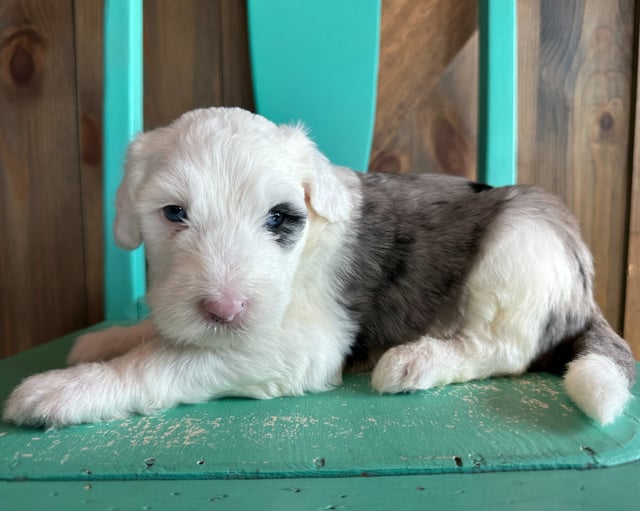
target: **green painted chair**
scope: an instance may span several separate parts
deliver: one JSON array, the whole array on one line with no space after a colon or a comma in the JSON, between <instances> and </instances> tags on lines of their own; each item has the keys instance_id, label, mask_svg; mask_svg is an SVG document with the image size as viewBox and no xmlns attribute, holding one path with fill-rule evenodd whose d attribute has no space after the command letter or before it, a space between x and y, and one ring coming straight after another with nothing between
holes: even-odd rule
<instances>
[{"instance_id":1,"label":"green painted chair","mask_svg":"<svg viewBox=\"0 0 640 511\"><path fill-rule=\"evenodd\" d=\"M595 425L576 409L565 395L557 378L539 373L516 378L473 382L410 395L384 396L372 394L365 377L347 377L343 386L325 394L265 401L226 399L167 411L155 416L73 427L58 431L33 431L0 423L0 509L8 509L237 509L372 509L413 508L544 509L550 504L558 509L636 509L640 498L640 400L635 400L621 420L606 429ZM302 120L310 126L318 145L335 161L364 171L367 165L373 130L379 30L380 0L248 0L257 110L278 121ZM115 247L111 232L114 202L125 146L142 125L142 0L105 0L105 141L106 323L135 320L143 314L144 252L127 253ZM516 116L515 3L510 0L481 0L480 98L478 167L480 179L498 185L516 182ZM0 397L27 374L62 365L74 334L0 362ZM295 90L285 90L281 79L296 73ZM347 111L350 124L340 133L332 122L337 117L342 124ZM348 58L357 58L360 67L350 67ZM332 111L322 102L331 97Z\"/></svg>"}]
</instances>

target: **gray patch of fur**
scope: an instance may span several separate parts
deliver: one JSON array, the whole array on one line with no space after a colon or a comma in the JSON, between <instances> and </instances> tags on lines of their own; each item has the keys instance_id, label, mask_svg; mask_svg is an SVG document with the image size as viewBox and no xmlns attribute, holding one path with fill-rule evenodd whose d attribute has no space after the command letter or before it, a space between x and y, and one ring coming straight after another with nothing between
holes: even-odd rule
<instances>
[{"instance_id":1,"label":"gray patch of fur","mask_svg":"<svg viewBox=\"0 0 640 511\"><path fill-rule=\"evenodd\" d=\"M360 326L349 363L358 364L377 356L391 346L414 340L426 334L441 338L451 337L463 323L465 302L464 284L479 251L484 234L505 204L506 196L500 189L490 189L480 192L466 180L443 175L399 176L373 173L361 175L361 196L360 217L355 225L350 272L346 276L344 303Z\"/></svg>"},{"instance_id":2,"label":"gray patch of fur","mask_svg":"<svg viewBox=\"0 0 640 511\"><path fill-rule=\"evenodd\" d=\"M582 355L595 354L605 356L614 362L621 370L630 386L635 382L636 376L635 359L627 343L615 332L598 311L595 315L579 328L569 319L564 320L550 315L550 327L545 330L545 336L540 343L547 349L542 349L538 358L532 364L529 370L542 370L558 374L564 374L568 363Z\"/></svg>"}]
</instances>

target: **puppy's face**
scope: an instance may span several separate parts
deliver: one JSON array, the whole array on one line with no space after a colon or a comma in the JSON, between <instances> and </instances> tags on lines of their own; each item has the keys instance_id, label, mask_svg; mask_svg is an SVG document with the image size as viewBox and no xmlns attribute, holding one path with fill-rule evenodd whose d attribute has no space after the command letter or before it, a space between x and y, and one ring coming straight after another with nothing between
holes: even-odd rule
<instances>
[{"instance_id":1,"label":"puppy's face","mask_svg":"<svg viewBox=\"0 0 640 511\"><path fill-rule=\"evenodd\" d=\"M189 112L169 126L142 135L130 146L124 179L118 193L118 212L115 225L116 240L126 248L133 248L144 240L147 255L150 286L147 299L157 327L164 336L177 342L205 345L256 338L281 324L291 300L295 273L300 263L310 219L339 222L348 215L350 207L347 192L331 171L331 167L300 129L289 127L279 127L260 117L238 109L211 109Z\"/></svg>"}]
</instances>

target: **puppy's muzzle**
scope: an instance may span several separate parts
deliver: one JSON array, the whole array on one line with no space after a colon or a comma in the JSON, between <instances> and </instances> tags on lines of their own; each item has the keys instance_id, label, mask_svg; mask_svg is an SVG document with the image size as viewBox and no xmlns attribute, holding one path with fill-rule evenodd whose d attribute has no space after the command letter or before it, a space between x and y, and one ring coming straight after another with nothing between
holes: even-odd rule
<instances>
[{"instance_id":1,"label":"puppy's muzzle","mask_svg":"<svg viewBox=\"0 0 640 511\"><path fill-rule=\"evenodd\" d=\"M218 300L212 299L206 299L201 302L201 308L207 319L220 323L231 324L239 322L246 308L246 303L244 300L230 299L222 299Z\"/></svg>"}]
</instances>

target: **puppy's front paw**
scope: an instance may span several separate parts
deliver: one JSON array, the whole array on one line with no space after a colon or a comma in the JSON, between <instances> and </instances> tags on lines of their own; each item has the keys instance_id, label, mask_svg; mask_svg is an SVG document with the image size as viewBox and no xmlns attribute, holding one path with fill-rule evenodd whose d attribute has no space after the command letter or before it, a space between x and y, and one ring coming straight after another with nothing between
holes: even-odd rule
<instances>
[{"instance_id":1,"label":"puppy's front paw","mask_svg":"<svg viewBox=\"0 0 640 511\"><path fill-rule=\"evenodd\" d=\"M414 343L401 345L390 349L381 357L372 374L372 385L375 390L384 393L391 393L408 392L433 387L432 370L428 355Z\"/></svg>"},{"instance_id":2,"label":"puppy's front paw","mask_svg":"<svg viewBox=\"0 0 640 511\"><path fill-rule=\"evenodd\" d=\"M104 378L105 367L97 364L87 364L62 370L54 370L32 376L26 379L13 390L6 403L3 416L4 420L21 425L49 427L61 427L86 422L92 422L114 417L109 412L108 405L94 389Z\"/></svg>"}]
</instances>

